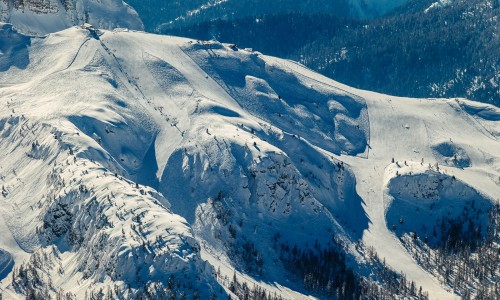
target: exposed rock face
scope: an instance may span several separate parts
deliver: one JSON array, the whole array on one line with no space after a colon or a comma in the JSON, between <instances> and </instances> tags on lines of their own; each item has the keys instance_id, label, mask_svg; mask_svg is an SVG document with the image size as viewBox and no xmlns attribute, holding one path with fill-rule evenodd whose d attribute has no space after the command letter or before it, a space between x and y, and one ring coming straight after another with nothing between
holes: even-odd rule
<instances>
[{"instance_id":1,"label":"exposed rock face","mask_svg":"<svg viewBox=\"0 0 500 300\"><path fill-rule=\"evenodd\" d=\"M21 10L28 10L36 13L43 14L56 13L58 10L58 2L60 1L54 0L37 0L33 1L19 0L14 0L13 5L14 9ZM9 2L6 0L4 0L4 2Z\"/></svg>"},{"instance_id":2,"label":"exposed rock face","mask_svg":"<svg viewBox=\"0 0 500 300\"><path fill-rule=\"evenodd\" d=\"M126 27L132 29L143 30L143 25L135 10L121 0L0 0L0 21L9 22L13 24L22 32L33 34L44 34L61 30L71 26L88 22L99 28L110 29L118 27Z\"/></svg>"}]
</instances>

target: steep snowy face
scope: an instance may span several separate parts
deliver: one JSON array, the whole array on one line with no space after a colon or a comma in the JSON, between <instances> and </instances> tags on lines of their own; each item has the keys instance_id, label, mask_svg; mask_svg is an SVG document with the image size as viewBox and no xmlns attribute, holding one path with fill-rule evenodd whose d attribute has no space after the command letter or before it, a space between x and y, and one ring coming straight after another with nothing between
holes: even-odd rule
<instances>
[{"instance_id":1,"label":"steep snowy face","mask_svg":"<svg viewBox=\"0 0 500 300\"><path fill-rule=\"evenodd\" d=\"M354 189L355 179L350 169L330 153L365 156L368 131L366 105L361 97L296 71L304 68L293 63L216 43L199 43L191 40L118 30L91 35L85 29L73 28L41 38L27 38L8 25L2 25L1 38L6 37L1 56L4 60L0 74L2 105L1 131L1 153L17 153L1 161L3 180L3 199L11 204L1 213L11 236L19 246L5 247L2 268L9 270L9 253L25 253L23 269L35 267L37 274L50 273L51 279L64 290L81 296L75 282L96 289L110 284L120 286L127 282L135 294L144 288L168 288L168 277L175 276L184 292L197 289L207 297L215 290L211 268L200 259L198 240L232 262L235 267L251 274L269 273L269 279L282 281L284 270L272 262L280 258L277 249L269 250L275 236L281 236L281 244L326 246L337 233L348 243L358 237L369 224ZM20 272L12 280L5 275L9 291L43 290L44 278L35 286ZM238 250L249 243L255 246L250 256ZM54 265L60 265L60 274L51 271Z\"/></svg>"},{"instance_id":2,"label":"steep snowy face","mask_svg":"<svg viewBox=\"0 0 500 300\"><path fill-rule=\"evenodd\" d=\"M493 204L476 190L454 177L438 172L439 167L407 162L407 165L398 167L393 163L387 170L389 179L387 193L387 225L398 235L405 233L414 233L421 237L426 237L431 246L435 245L435 240L446 239L440 235L446 233L445 228L440 231L435 229L445 220L451 223L462 223L471 222L469 226L478 231L464 230L465 234L482 236L486 234L488 214L483 212L490 210Z\"/></svg>"},{"instance_id":3,"label":"steep snowy face","mask_svg":"<svg viewBox=\"0 0 500 300\"><path fill-rule=\"evenodd\" d=\"M197 294L202 298L208 298L217 284L212 277L212 268L202 261L199 253L200 247L185 219L172 213L169 202L160 194L151 188L134 183L128 179L132 177L119 162L121 157L111 157L99 144L109 145L99 137L101 128L137 144L149 142L147 137L156 131L153 122L146 122L129 132L125 123L140 124L134 117L147 119L144 109L127 100L133 98L117 76L116 64L98 42L90 38L87 32L75 29L38 39L29 38L15 31L11 25L0 24L0 36L1 88L24 79L28 84L26 92L35 94L2 95L2 111L0 119L0 152L14 155L0 157L2 206L0 213L0 279L3 296L8 299L18 299L20 293L27 294L41 291L54 284L78 298L84 298L85 289L89 294L106 287L114 288L112 294L132 298L139 298L141 294L151 292L165 297L176 293ZM112 108L124 115L113 114L99 99L107 99L119 106ZM79 83L75 90L61 80L66 76ZM11 108L12 115L6 114L4 109L19 100L22 107ZM14 262L17 269L15 277L9 278ZM100 90L97 94L87 93L89 86ZM76 124L93 132L88 136ZM81 47L81 56L75 57L75 51ZM132 157L132 153L124 151L125 157ZM55 99L63 100L56 105ZM68 109L73 105L77 110Z\"/></svg>"},{"instance_id":4,"label":"steep snowy face","mask_svg":"<svg viewBox=\"0 0 500 300\"><path fill-rule=\"evenodd\" d=\"M125 3L119 0L16 0L12 1L8 0L0 0L0 21L11 23L22 32L32 34L44 34L61 30L71 26L86 23L90 23L99 28L110 29L120 27L126 27L132 29L142 30L143 26L141 21L135 10Z\"/></svg>"}]
</instances>

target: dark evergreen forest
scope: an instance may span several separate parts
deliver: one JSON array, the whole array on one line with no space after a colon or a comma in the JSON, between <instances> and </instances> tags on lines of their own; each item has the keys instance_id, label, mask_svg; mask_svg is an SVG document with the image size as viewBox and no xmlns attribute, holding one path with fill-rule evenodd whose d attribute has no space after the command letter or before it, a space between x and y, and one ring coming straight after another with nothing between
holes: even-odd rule
<instances>
[{"instance_id":1,"label":"dark evergreen forest","mask_svg":"<svg viewBox=\"0 0 500 300\"><path fill-rule=\"evenodd\" d=\"M321 13L317 10L311 10L305 13L269 13L237 18L215 18L198 23L188 22L176 22L156 28L157 32L206 40L212 39L254 49L267 54L299 61L305 65L331 78L354 87L401 96L418 97L463 97L500 106L500 37L498 23L500 12L500 2L496 0L457 0L451 5L425 11L432 1L413 1L383 17L372 19L354 19L342 14L332 14L326 9Z\"/></svg>"}]
</instances>

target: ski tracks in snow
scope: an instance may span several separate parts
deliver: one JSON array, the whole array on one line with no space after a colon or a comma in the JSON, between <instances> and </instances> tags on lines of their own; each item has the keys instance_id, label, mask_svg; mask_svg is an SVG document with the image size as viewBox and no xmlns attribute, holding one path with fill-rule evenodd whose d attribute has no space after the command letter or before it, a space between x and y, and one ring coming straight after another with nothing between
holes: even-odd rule
<instances>
[{"instance_id":1,"label":"ski tracks in snow","mask_svg":"<svg viewBox=\"0 0 500 300\"><path fill-rule=\"evenodd\" d=\"M388 266L396 271L405 273L408 279L414 281L425 290L429 292L430 299L453 299L458 297L441 285L438 280L422 269L406 251L395 235L388 230L385 217L386 208L384 175L385 169L390 163L393 155L391 151L396 141L407 130L402 126L388 126L387 119L393 118L397 120L397 116L389 116L388 112L397 115L398 111L385 106L393 106L392 100L389 104L381 98L371 96L364 99L375 98L371 100L367 100L368 112L370 118L371 150L367 159L357 157L345 156L341 158L351 166L357 179L356 191L365 202L365 210L369 218L369 228L363 233L363 242L367 245L373 247L381 259L385 260ZM410 144L405 147L410 148L409 153L415 145ZM399 148L392 151L402 153L403 149Z\"/></svg>"}]
</instances>

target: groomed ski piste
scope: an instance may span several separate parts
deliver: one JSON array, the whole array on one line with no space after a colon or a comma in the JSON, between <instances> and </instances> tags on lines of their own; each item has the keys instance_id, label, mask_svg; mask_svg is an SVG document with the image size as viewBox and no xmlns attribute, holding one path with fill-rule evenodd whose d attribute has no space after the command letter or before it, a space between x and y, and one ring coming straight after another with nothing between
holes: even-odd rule
<instances>
[{"instance_id":1,"label":"groomed ski piste","mask_svg":"<svg viewBox=\"0 0 500 300\"><path fill-rule=\"evenodd\" d=\"M151 282L177 286L179 293L196 294L203 300L213 295L225 299L234 293L224 281L235 276L250 287L258 286L285 299L315 298L284 268L274 241L305 247L327 247L334 236L344 247L349 265L363 276L373 276L364 252L358 248L359 240L367 247L372 247L392 270L403 273L436 300L460 297L419 265L403 247L398 236L414 231L425 222L434 223L440 216L460 214L467 200L475 199L485 210L500 200L500 109L464 99L421 99L401 98L354 89L322 76L296 63L221 44L126 30L105 31L75 27L41 37L28 37L3 22L0 26L0 216L0 289L5 299L24 299L28 287L43 290L52 295L64 290L81 298L108 288L128 299ZM437 210L427 211L429 198L439 204ZM434 191L428 199L419 195L423 188ZM251 254L241 251L247 246L252 248ZM396 221L404 216L404 225Z\"/></svg>"}]
</instances>

